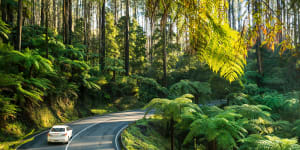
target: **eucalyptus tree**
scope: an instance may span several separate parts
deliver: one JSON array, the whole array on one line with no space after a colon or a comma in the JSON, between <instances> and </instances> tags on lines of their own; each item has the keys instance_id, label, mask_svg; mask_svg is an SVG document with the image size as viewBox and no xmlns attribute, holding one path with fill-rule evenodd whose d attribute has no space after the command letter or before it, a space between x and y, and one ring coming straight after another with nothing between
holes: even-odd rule
<instances>
[{"instance_id":1,"label":"eucalyptus tree","mask_svg":"<svg viewBox=\"0 0 300 150\"><path fill-rule=\"evenodd\" d=\"M23 2L22 0L18 0L18 20L17 18L18 22L17 20L18 24L18 26L17 30L18 28L17 35L16 48L20 51L21 51L21 47L22 33L23 17ZM12 13L11 11L10 13Z\"/></svg>"}]
</instances>

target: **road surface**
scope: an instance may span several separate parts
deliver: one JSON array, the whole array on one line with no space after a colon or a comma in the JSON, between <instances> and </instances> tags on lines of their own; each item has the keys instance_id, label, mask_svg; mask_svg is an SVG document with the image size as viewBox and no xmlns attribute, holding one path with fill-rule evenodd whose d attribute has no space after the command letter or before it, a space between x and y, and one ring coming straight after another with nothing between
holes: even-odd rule
<instances>
[{"instance_id":1,"label":"road surface","mask_svg":"<svg viewBox=\"0 0 300 150\"><path fill-rule=\"evenodd\" d=\"M68 144L47 144L47 131L43 132L35 137L33 141L27 143L20 146L17 150L23 150L27 149L34 150L101 150L113 150L117 149L116 147L115 140L116 136L123 127L136 120L141 119L144 115L144 111L126 111L128 112L114 113L101 116L95 116L81 120L68 124L69 126L73 128L73 136Z\"/></svg>"}]
</instances>

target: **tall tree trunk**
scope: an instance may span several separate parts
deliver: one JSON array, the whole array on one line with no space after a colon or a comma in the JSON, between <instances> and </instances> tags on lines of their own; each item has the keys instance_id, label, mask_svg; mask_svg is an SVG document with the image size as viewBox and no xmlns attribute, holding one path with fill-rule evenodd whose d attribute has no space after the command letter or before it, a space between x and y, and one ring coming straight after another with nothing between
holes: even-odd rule
<instances>
[{"instance_id":1,"label":"tall tree trunk","mask_svg":"<svg viewBox=\"0 0 300 150\"><path fill-rule=\"evenodd\" d=\"M296 36L298 36L297 25L297 10L299 13L299 9L297 9L296 3L293 8L294 18L294 23L293 21L294 25L293 23L294 29L294 45L297 46L297 41L298 37Z\"/></svg>"},{"instance_id":2,"label":"tall tree trunk","mask_svg":"<svg viewBox=\"0 0 300 150\"><path fill-rule=\"evenodd\" d=\"M41 15L40 26L44 27L44 23L45 19L44 21L45 13L44 15L45 11L45 5L44 7L45 3L45 0L41 0Z\"/></svg>"},{"instance_id":3,"label":"tall tree trunk","mask_svg":"<svg viewBox=\"0 0 300 150\"><path fill-rule=\"evenodd\" d=\"M75 14L76 12L75 16L76 16L75 20L79 19L79 9L80 5L79 7L80 1L80 0L75 1L77 2L76 4L76 8L75 12L76 10Z\"/></svg>"},{"instance_id":4,"label":"tall tree trunk","mask_svg":"<svg viewBox=\"0 0 300 150\"><path fill-rule=\"evenodd\" d=\"M98 13L99 19L98 18L99 23L98 21L99 33L99 48L98 55L99 53L99 58L98 62L99 60L99 64L100 68L99 69L101 70L102 63L101 58L100 60L102 53L101 54L102 49L101 51L102 44L101 39L102 41L102 36L101 38L102 32L101 34L102 30L102 22L101 24L102 20L102 17L101 12L102 14L102 10L101 7L102 9L101 1L99 1L99 11L98 9L99 15Z\"/></svg>"},{"instance_id":5,"label":"tall tree trunk","mask_svg":"<svg viewBox=\"0 0 300 150\"><path fill-rule=\"evenodd\" d=\"M2 1L1 4L1 12L2 16L1 16L3 21L7 23L7 3Z\"/></svg>"},{"instance_id":6,"label":"tall tree trunk","mask_svg":"<svg viewBox=\"0 0 300 150\"><path fill-rule=\"evenodd\" d=\"M45 25L46 23L46 30L45 28L46 32L45 30L46 34L46 57L47 59L49 54L48 47L48 30L49 22L48 21L49 11L46 11L46 20ZM46 0L46 9L49 9L49 0Z\"/></svg>"},{"instance_id":7,"label":"tall tree trunk","mask_svg":"<svg viewBox=\"0 0 300 150\"><path fill-rule=\"evenodd\" d=\"M124 39L125 43L124 42L125 46L125 72L127 77L129 74L129 20L130 22L129 13L129 0L126 0L126 16L125 31L125 41Z\"/></svg>"},{"instance_id":8,"label":"tall tree trunk","mask_svg":"<svg viewBox=\"0 0 300 150\"><path fill-rule=\"evenodd\" d=\"M162 53L163 57L163 84L166 88L167 86L167 53L166 51L167 41L166 37L167 39L166 32L166 25L163 25L162 33L163 35L162 34L163 42L163 49Z\"/></svg>"},{"instance_id":9,"label":"tall tree trunk","mask_svg":"<svg viewBox=\"0 0 300 150\"><path fill-rule=\"evenodd\" d=\"M154 63L153 62L153 34L154 24L153 20L154 22L154 18L155 17L151 16L150 21L150 50L149 51L150 55L149 53L150 59L150 64Z\"/></svg>"},{"instance_id":10,"label":"tall tree trunk","mask_svg":"<svg viewBox=\"0 0 300 150\"><path fill-rule=\"evenodd\" d=\"M105 66L105 56L106 52L105 47L105 17L106 13L105 8L105 0L103 0L102 8L102 12L101 16L102 14L101 20L102 18L101 25L102 26L101 29L101 53L100 64L101 62L100 68L101 66L101 71L104 72Z\"/></svg>"},{"instance_id":11,"label":"tall tree trunk","mask_svg":"<svg viewBox=\"0 0 300 150\"><path fill-rule=\"evenodd\" d=\"M32 5L31 8L32 13L31 18L31 24L34 25L35 23L35 0L31 0Z\"/></svg>"},{"instance_id":12,"label":"tall tree trunk","mask_svg":"<svg viewBox=\"0 0 300 150\"><path fill-rule=\"evenodd\" d=\"M241 1L240 0L236 1L238 2L238 16L237 20L238 24L238 31L242 30L241 29L241 23L242 25L241 20L241 8L242 10L241 5Z\"/></svg>"},{"instance_id":13,"label":"tall tree trunk","mask_svg":"<svg viewBox=\"0 0 300 150\"><path fill-rule=\"evenodd\" d=\"M64 44L68 44L69 42L69 20L68 22L69 18L69 14L68 16L69 10L68 11L69 7L69 0L63 0L63 24L64 28L63 26L64 33L64 37L63 35L64 39Z\"/></svg>"},{"instance_id":14,"label":"tall tree trunk","mask_svg":"<svg viewBox=\"0 0 300 150\"><path fill-rule=\"evenodd\" d=\"M232 28L235 29L236 29L236 23L235 20L236 22L235 13L235 5L234 7L235 3L234 2L235 0L230 1L232 2L231 6L232 20Z\"/></svg>"},{"instance_id":15,"label":"tall tree trunk","mask_svg":"<svg viewBox=\"0 0 300 150\"><path fill-rule=\"evenodd\" d=\"M120 11L121 15L120 15L122 18L123 14L123 2L122 1L124 0L120 0Z\"/></svg>"},{"instance_id":16,"label":"tall tree trunk","mask_svg":"<svg viewBox=\"0 0 300 150\"><path fill-rule=\"evenodd\" d=\"M134 18L137 19L137 5L136 1L138 0L133 0L134 2Z\"/></svg>"},{"instance_id":17,"label":"tall tree trunk","mask_svg":"<svg viewBox=\"0 0 300 150\"><path fill-rule=\"evenodd\" d=\"M68 4L68 12L69 10L68 17L68 23L69 21L68 25L69 29L68 30L69 34L68 39L68 44L72 44L72 0L67 0L69 1Z\"/></svg>"},{"instance_id":18,"label":"tall tree trunk","mask_svg":"<svg viewBox=\"0 0 300 150\"><path fill-rule=\"evenodd\" d=\"M280 24L282 29L280 30L282 31L283 29L282 17L281 13L282 15L281 1L282 0L276 0L277 4L277 13L276 14L278 19L278 23ZM280 43L281 41L282 43L282 33L283 32L279 32L278 34L277 32L277 37Z\"/></svg>"},{"instance_id":19,"label":"tall tree trunk","mask_svg":"<svg viewBox=\"0 0 300 150\"><path fill-rule=\"evenodd\" d=\"M17 43L16 48L20 51L21 51L21 47L22 31L22 19L23 19L22 15L22 11L23 7L22 0L18 0L18 22L17 20L18 24L17 37Z\"/></svg>"},{"instance_id":20,"label":"tall tree trunk","mask_svg":"<svg viewBox=\"0 0 300 150\"><path fill-rule=\"evenodd\" d=\"M53 29L56 29L57 25L56 16L57 18L57 13L56 9L57 11L56 4L56 0L52 0L53 2ZM47 12L48 12L48 11L47 10Z\"/></svg>"},{"instance_id":21,"label":"tall tree trunk","mask_svg":"<svg viewBox=\"0 0 300 150\"><path fill-rule=\"evenodd\" d=\"M175 119L171 118L170 125L170 134L171 142L170 140L171 144L171 150L174 150L174 124L175 126L174 120Z\"/></svg>"},{"instance_id":22,"label":"tall tree trunk","mask_svg":"<svg viewBox=\"0 0 300 150\"><path fill-rule=\"evenodd\" d=\"M116 25L118 21L117 18L118 20L117 13L117 0L114 0L114 18L115 22L114 20L115 25Z\"/></svg>"},{"instance_id":23,"label":"tall tree trunk","mask_svg":"<svg viewBox=\"0 0 300 150\"><path fill-rule=\"evenodd\" d=\"M257 22L256 25L255 25L258 30L257 33L258 31L257 36L258 34L256 41L256 48L257 64L259 74L263 76L263 71L262 60L261 47L260 49L261 41L261 31L259 26L260 26ZM260 13L261 15L261 11L260 4L259 0L255 0L255 14ZM258 17L259 20L261 19L259 15L259 19ZM257 84L260 85L260 82ZM259 22L261 21L257 21Z\"/></svg>"},{"instance_id":24,"label":"tall tree trunk","mask_svg":"<svg viewBox=\"0 0 300 150\"><path fill-rule=\"evenodd\" d=\"M231 0L228 0L228 6L229 4L228 10L227 14L228 12L228 22L230 26L231 27L232 27L231 22Z\"/></svg>"}]
</instances>

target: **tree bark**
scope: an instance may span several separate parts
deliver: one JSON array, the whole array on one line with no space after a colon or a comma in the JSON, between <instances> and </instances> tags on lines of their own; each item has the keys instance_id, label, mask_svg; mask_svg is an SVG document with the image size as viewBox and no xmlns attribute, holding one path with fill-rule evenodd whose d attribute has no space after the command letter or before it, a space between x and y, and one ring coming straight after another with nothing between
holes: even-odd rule
<instances>
[{"instance_id":1,"label":"tree bark","mask_svg":"<svg viewBox=\"0 0 300 150\"><path fill-rule=\"evenodd\" d=\"M45 25L46 23L46 30L45 28L46 32L45 30L46 34L46 57L47 59L49 54L48 47L48 28L49 22L48 21L49 11L46 11L46 20ZM46 0L46 9L50 8L49 7L49 0Z\"/></svg>"},{"instance_id":2,"label":"tree bark","mask_svg":"<svg viewBox=\"0 0 300 150\"><path fill-rule=\"evenodd\" d=\"M69 29L68 30L69 34L68 39L68 44L70 44L71 46L72 42L72 0L68 0L68 12L69 10L68 17L68 23L69 21L68 26Z\"/></svg>"},{"instance_id":3,"label":"tree bark","mask_svg":"<svg viewBox=\"0 0 300 150\"><path fill-rule=\"evenodd\" d=\"M282 33L283 29L282 22L282 17L281 13L282 15L281 1L282 0L277 0L277 18L280 20L278 22L281 26L281 32L277 33L277 37L280 43L281 41L282 43Z\"/></svg>"},{"instance_id":4,"label":"tree bark","mask_svg":"<svg viewBox=\"0 0 300 150\"><path fill-rule=\"evenodd\" d=\"M118 20L117 13L117 0L114 0L114 16L115 22L114 20L115 25L116 25L118 21L117 18Z\"/></svg>"},{"instance_id":5,"label":"tree bark","mask_svg":"<svg viewBox=\"0 0 300 150\"><path fill-rule=\"evenodd\" d=\"M41 0L41 15L40 26L44 27L44 25L45 19L44 21L45 13L44 15L45 9L45 5L44 7L45 3L44 4L45 0Z\"/></svg>"},{"instance_id":6,"label":"tree bark","mask_svg":"<svg viewBox=\"0 0 300 150\"><path fill-rule=\"evenodd\" d=\"M124 42L125 46L125 73L127 77L129 74L129 20L130 22L129 13L129 0L126 0L126 17L125 32L125 41L124 39L125 43Z\"/></svg>"},{"instance_id":7,"label":"tree bark","mask_svg":"<svg viewBox=\"0 0 300 150\"><path fill-rule=\"evenodd\" d=\"M263 71L262 60L261 47L260 49L261 41L261 31L260 26L261 25L257 24L255 25L258 30L257 33L258 31L257 36L258 34L256 41L256 48L257 64L259 74L263 76ZM257 13L261 13L260 9L261 11L261 9L259 5L261 4L257 1L259 0L256 0L255 3L255 14ZM260 20L262 18L257 18ZM257 21L259 22L261 21ZM258 84L260 84L259 82Z\"/></svg>"},{"instance_id":8,"label":"tree bark","mask_svg":"<svg viewBox=\"0 0 300 150\"><path fill-rule=\"evenodd\" d=\"M31 18L31 24L34 25L35 23L35 0L31 0L32 5L31 8L32 13Z\"/></svg>"},{"instance_id":9,"label":"tree bark","mask_svg":"<svg viewBox=\"0 0 300 150\"><path fill-rule=\"evenodd\" d=\"M232 20L232 28L235 29L236 29L236 23L235 20L236 22L235 13L235 5L234 7L235 3L234 2L235 0L230 1L232 2L231 6Z\"/></svg>"},{"instance_id":10,"label":"tree bark","mask_svg":"<svg viewBox=\"0 0 300 150\"><path fill-rule=\"evenodd\" d=\"M63 0L63 23L64 37L63 35L64 39L64 44L68 44L69 42L69 22L68 20L69 16L68 18L69 14L68 16L69 10L68 11L69 7L69 0Z\"/></svg>"},{"instance_id":11,"label":"tree bark","mask_svg":"<svg viewBox=\"0 0 300 150\"><path fill-rule=\"evenodd\" d=\"M170 134L171 142L170 140L171 144L171 150L174 150L174 120L175 119L171 118L170 125Z\"/></svg>"},{"instance_id":12,"label":"tree bark","mask_svg":"<svg viewBox=\"0 0 300 150\"><path fill-rule=\"evenodd\" d=\"M102 18L101 25L101 44L102 42L101 47L101 52L100 63L101 71L104 72L105 68L105 56L106 52L105 47L105 12L106 14L105 7L105 0L103 0L102 8L102 12L101 16L102 14L101 20Z\"/></svg>"},{"instance_id":13,"label":"tree bark","mask_svg":"<svg viewBox=\"0 0 300 150\"><path fill-rule=\"evenodd\" d=\"M22 15L22 11L23 7L22 0L18 0L18 22L17 20L18 24L17 37L17 43L16 48L20 51L21 51L21 47L22 31L22 19L23 19Z\"/></svg>"},{"instance_id":14,"label":"tree bark","mask_svg":"<svg viewBox=\"0 0 300 150\"><path fill-rule=\"evenodd\" d=\"M53 2L53 29L56 29L57 25L56 27L56 20L57 14L56 9L57 11L56 6L56 0L52 0Z\"/></svg>"}]
</instances>

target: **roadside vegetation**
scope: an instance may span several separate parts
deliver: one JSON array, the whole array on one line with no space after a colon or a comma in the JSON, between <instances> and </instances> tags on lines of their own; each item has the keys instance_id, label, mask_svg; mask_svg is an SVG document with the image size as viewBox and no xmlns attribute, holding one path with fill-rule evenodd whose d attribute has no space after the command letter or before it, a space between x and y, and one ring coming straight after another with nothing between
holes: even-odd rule
<instances>
[{"instance_id":1,"label":"roadside vegetation","mask_svg":"<svg viewBox=\"0 0 300 150\"><path fill-rule=\"evenodd\" d=\"M0 149L13 149L22 143L29 141L33 135L54 125L66 123L84 117L132 109L146 108L147 112L154 109L155 114L152 118L138 121L124 131L122 138L128 149L229 149L267 149L276 150L299 149L300 127L300 62L299 58L300 30L299 0L183 0L46 0L0 0ZM212 100L220 100L225 98L228 103L222 106L205 106Z\"/></svg>"}]
</instances>

